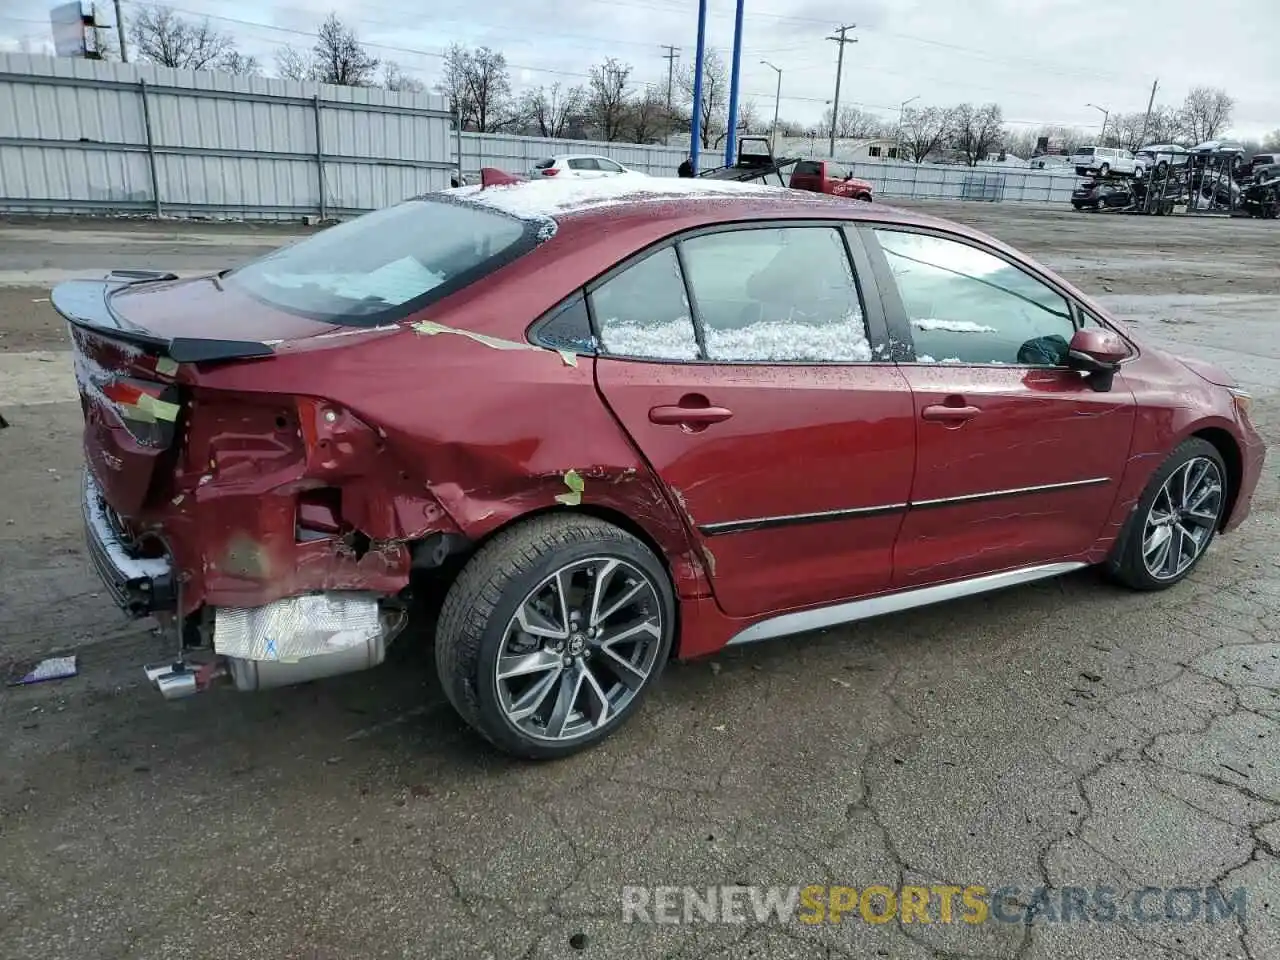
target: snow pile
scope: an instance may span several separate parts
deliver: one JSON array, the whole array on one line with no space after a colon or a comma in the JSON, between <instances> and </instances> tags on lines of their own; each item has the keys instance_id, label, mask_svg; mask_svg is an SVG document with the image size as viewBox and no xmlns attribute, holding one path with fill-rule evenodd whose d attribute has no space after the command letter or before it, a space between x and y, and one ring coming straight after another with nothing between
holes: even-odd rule
<instances>
[{"instance_id":1,"label":"snow pile","mask_svg":"<svg viewBox=\"0 0 1280 960\"><path fill-rule=\"evenodd\" d=\"M601 322L601 338L604 348L608 353L620 356L641 357L666 360L695 360L699 358L696 339L692 322L689 317L683 316L663 324L647 324L610 318Z\"/></svg>"},{"instance_id":2,"label":"snow pile","mask_svg":"<svg viewBox=\"0 0 1280 960\"><path fill-rule=\"evenodd\" d=\"M962 362L959 358L947 358L942 360L938 360L929 355L918 355L916 361L920 363L931 363L958 364Z\"/></svg>"},{"instance_id":3,"label":"snow pile","mask_svg":"<svg viewBox=\"0 0 1280 960\"><path fill-rule=\"evenodd\" d=\"M872 353L860 315L850 312L837 322L784 320L778 321L762 321L738 328L706 328L707 351L711 360L747 362L866 362L872 360Z\"/></svg>"},{"instance_id":4,"label":"snow pile","mask_svg":"<svg viewBox=\"0 0 1280 960\"><path fill-rule=\"evenodd\" d=\"M450 194L524 220L545 220L556 215L634 202L661 202L679 199L724 200L731 199L755 199L822 200L822 195L775 186L693 178L619 177L592 178L548 178L491 187L469 186L449 190Z\"/></svg>"},{"instance_id":5,"label":"snow pile","mask_svg":"<svg viewBox=\"0 0 1280 960\"><path fill-rule=\"evenodd\" d=\"M770 320L733 328L706 327L705 334L708 358L712 361L758 363L781 362L869 362L873 357L861 316L852 311L838 321ZM664 324L653 324L608 319L602 322L602 345L609 354L665 360L698 360L699 356L693 325L687 316Z\"/></svg>"},{"instance_id":6,"label":"snow pile","mask_svg":"<svg viewBox=\"0 0 1280 960\"><path fill-rule=\"evenodd\" d=\"M997 333L996 328L979 324L969 321L934 319L912 319L911 324L918 329L928 331L936 330L959 333Z\"/></svg>"}]
</instances>

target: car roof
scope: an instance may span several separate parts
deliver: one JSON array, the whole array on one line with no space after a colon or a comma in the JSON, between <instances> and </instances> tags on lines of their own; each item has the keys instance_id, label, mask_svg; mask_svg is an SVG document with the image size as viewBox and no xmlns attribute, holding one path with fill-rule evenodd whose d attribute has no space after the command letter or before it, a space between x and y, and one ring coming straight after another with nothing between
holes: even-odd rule
<instances>
[{"instance_id":1,"label":"car roof","mask_svg":"<svg viewBox=\"0 0 1280 960\"><path fill-rule=\"evenodd\" d=\"M447 195L528 221L599 226L605 220L630 219L638 215L653 221L702 221L709 224L759 218L830 218L940 224L945 221L915 212L783 187L703 178L651 177L642 182L610 178L566 181L541 179L489 186L469 186L443 191ZM959 225L946 223L946 228L965 232Z\"/></svg>"}]
</instances>

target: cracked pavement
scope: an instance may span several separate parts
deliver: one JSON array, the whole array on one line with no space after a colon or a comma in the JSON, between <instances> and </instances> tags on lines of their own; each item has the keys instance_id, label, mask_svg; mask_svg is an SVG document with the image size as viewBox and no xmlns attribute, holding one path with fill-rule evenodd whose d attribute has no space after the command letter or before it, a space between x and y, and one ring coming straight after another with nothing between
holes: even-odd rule
<instances>
[{"instance_id":1,"label":"cracked pavement","mask_svg":"<svg viewBox=\"0 0 1280 960\"><path fill-rule=\"evenodd\" d=\"M423 646L401 641L390 663L375 671L253 696L225 691L167 704L147 686L139 668L161 650L144 628L121 619L89 571L78 521L79 411L57 384L66 342L46 302L47 284L67 272L125 266L196 270L233 263L291 235L283 226L39 223L0 223L0 409L11 424L0 440L0 666L70 651L81 657L78 677L0 693L0 958L539 958L997 958L1015 960L1277 960L1280 956L1280 537L1275 465L1268 464L1249 522L1218 541L1190 580L1163 594L1139 595L1111 587L1091 572L673 666L639 716L599 748L562 762L529 765L495 755L448 710ZM1256 392L1255 418L1270 445L1280 444L1280 271L1274 222L1104 216L1043 208L953 204L914 205L971 222L1023 248L1110 302L1147 338L1226 365ZM1017 886L1016 911L1040 889L1172 887L1246 889L1246 915L1218 921L1114 920L961 923L721 924L634 925L621 922L621 886L740 884Z\"/></svg>"}]
</instances>

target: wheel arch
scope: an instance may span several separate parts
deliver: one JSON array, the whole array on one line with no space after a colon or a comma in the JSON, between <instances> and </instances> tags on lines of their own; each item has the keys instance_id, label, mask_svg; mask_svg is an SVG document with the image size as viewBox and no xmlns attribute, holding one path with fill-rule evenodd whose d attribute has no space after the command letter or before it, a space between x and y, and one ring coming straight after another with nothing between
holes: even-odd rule
<instances>
[{"instance_id":1,"label":"wheel arch","mask_svg":"<svg viewBox=\"0 0 1280 960\"><path fill-rule=\"evenodd\" d=\"M1228 475L1228 484L1227 499L1219 525L1219 531L1224 526L1234 510L1239 491L1243 478L1243 455L1238 443L1229 431L1221 427L1206 426L1194 430L1189 436L1202 439L1211 444L1221 455L1226 466Z\"/></svg>"},{"instance_id":2,"label":"wheel arch","mask_svg":"<svg viewBox=\"0 0 1280 960\"><path fill-rule=\"evenodd\" d=\"M574 506L552 505L540 506L512 515L473 539L467 539L450 550L444 562L414 569L429 578L430 584L422 582L429 607L441 601L474 555L499 535L545 516L581 517L600 520L613 525L634 537L653 553L668 579L674 600L674 636L669 658L678 658L681 645L681 627L682 585L687 589L690 581L701 580L704 575L691 554L673 556L670 550L664 548L658 535L630 514L614 506L586 501ZM430 553L429 539L415 544Z\"/></svg>"}]
</instances>

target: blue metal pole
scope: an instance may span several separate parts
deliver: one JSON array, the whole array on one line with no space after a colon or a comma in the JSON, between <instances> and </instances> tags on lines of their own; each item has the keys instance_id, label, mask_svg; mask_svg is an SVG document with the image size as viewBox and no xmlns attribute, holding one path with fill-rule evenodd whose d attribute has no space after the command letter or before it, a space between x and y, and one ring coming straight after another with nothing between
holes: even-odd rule
<instances>
[{"instance_id":1,"label":"blue metal pole","mask_svg":"<svg viewBox=\"0 0 1280 960\"><path fill-rule=\"evenodd\" d=\"M708 0L699 0L699 6L693 94L690 156L693 172L695 176L699 173L699 165L701 145L701 116L706 27Z\"/></svg>"},{"instance_id":2,"label":"blue metal pole","mask_svg":"<svg viewBox=\"0 0 1280 960\"><path fill-rule=\"evenodd\" d=\"M725 156L725 163L728 167L734 163L736 150L736 131L738 111L742 40L745 0L737 0L734 40L732 59L730 96L728 111Z\"/></svg>"}]
</instances>

